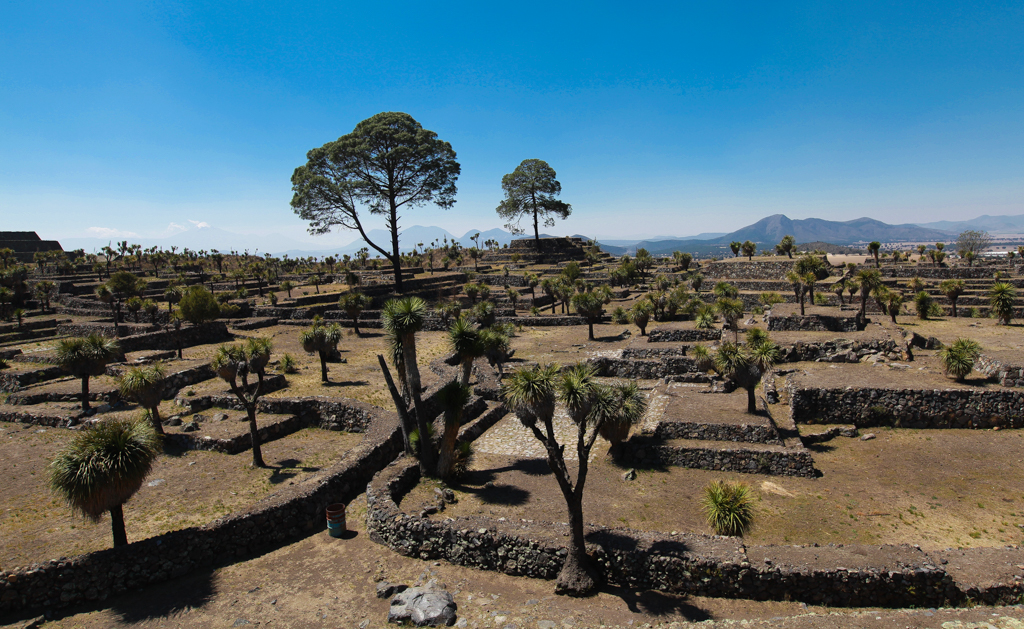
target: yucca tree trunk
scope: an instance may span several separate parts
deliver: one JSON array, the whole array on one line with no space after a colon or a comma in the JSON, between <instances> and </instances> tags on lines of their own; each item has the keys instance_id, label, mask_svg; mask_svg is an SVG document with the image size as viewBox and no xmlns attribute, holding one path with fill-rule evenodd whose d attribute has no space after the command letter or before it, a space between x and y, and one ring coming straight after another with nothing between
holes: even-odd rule
<instances>
[{"instance_id":1,"label":"yucca tree trunk","mask_svg":"<svg viewBox=\"0 0 1024 629\"><path fill-rule=\"evenodd\" d=\"M119 504L111 507L109 511L111 519L111 523L114 548L122 547L128 545L124 521L122 504Z\"/></svg>"},{"instance_id":2,"label":"yucca tree trunk","mask_svg":"<svg viewBox=\"0 0 1024 629\"><path fill-rule=\"evenodd\" d=\"M246 403L246 409L252 446L253 461L252 465L259 468L266 467L265 463L262 456L260 440L256 418L256 403Z\"/></svg>"},{"instance_id":3,"label":"yucca tree trunk","mask_svg":"<svg viewBox=\"0 0 1024 629\"><path fill-rule=\"evenodd\" d=\"M565 496L567 502L569 519L569 538L566 559L556 581L556 593L572 595L580 595L591 592L596 586L598 578L586 553L581 495L571 492Z\"/></svg>"},{"instance_id":4,"label":"yucca tree trunk","mask_svg":"<svg viewBox=\"0 0 1024 629\"><path fill-rule=\"evenodd\" d=\"M754 385L746 388L747 398L747 412L750 414L756 414L757 412L755 391L756 387L756 382Z\"/></svg>"},{"instance_id":5,"label":"yucca tree trunk","mask_svg":"<svg viewBox=\"0 0 1024 629\"><path fill-rule=\"evenodd\" d=\"M81 393L81 407L83 411L87 411L90 409L89 396L89 374L81 377L82 382Z\"/></svg>"},{"instance_id":6,"label":"yucca tree trunk","mask_svg":"<svg viewBox=\"0 0 1024 629\"><path fill-rule=\"evenodd\" d=\"M150 416L151 422L155 431L159 435L164 435L165 433L163 429L162 422L159 413L159 406L152 406L148 409L150 412Z\"/></svg>"},{"instance_id":7,"label":"yucca tree trunk","mask_svg":"<svg viewBox=\"0 0 1024 629\"><path fill-rule=\"evenodd\" d=\"M443 479L449 477L452 473L455 461L455 452L458 439L459 430L461 423L462 412L460 408L457 413L450 413L446 415L446 422L443 440L441 445L437 473L438 477Z\"/></svg>"},{"instance_id":8,"label":"yucca tree trunk","mask_svg":"<svg viewBox=\"0 0 1024 629\"><path fill-rule=\"evenodd\" d=\"M402 344L403 358L405 364L407 385L412 398L416 416L416 421L420 436L419 442L420 452L419 458L421 473L428 475L436 470L436 455L433 444L429 434L429 420L421 399L420 378L416 356L415 333L406 333L403 338Z\"/></svg>"},{"instance_id":9,"label":"yucca tree trunk","mask_svg":"<svg viewBox=\"0 0 1024 629\"><path fill-rule=\"evenodd\" d=\"M474 359L475 358L469 357L462 361L461 368L462 366L462 371L461 375L460 382L463 386L467 386L471 375Z\"/></svg>"},{"instance_id":10,"label":"yucca tree trunk","mask_svg":"<svg viewBox=\"0 0 1024 629\"><path fill-rule=\"evenodd\" d=\"M327 384L328 380L328 371L326 361L326 352L322 350L318 352L320 361L322 382Z\"/></svg>"}]
</instances>

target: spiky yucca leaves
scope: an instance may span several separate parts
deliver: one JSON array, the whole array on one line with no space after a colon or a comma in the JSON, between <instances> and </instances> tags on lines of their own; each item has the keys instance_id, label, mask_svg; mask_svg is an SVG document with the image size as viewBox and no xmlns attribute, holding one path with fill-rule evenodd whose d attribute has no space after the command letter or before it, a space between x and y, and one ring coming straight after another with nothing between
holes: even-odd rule
<instances>
[{"instance_id":1,"label":"spiky yucca leaves","mask_svg":"<svg viewBox=\"0 0 1024 629\"><path fill-rule=\"evenodd\" d=\"M457 380L452 380L438 390L435 398L439 404L444 414L444 430L442 437L438 461L437 476L443 479L451 476L455 463L455 455L459 430L462 422L463 410L470 397L470 388Z\"/></svg>"},{"instance_id":2,"label":"spiky yucca leaves","mask_svg":"<svg viewBox=\"0 0 1024 629\"><path fill-rule=\"evenodd\" d=\"M585 422L591 409L598 386L595 369L588 363L579 362L564 371L556 384L558 399L565 407L571 420L578 425Z\"/></svg>"},{"instance_id":3,"label":"spiky yucca leaves","mask_svg":"<svg viewBox=\"0 0 1024 629\"><path fill-rule=\"evenodd\" d=\"M702 371L706 371L712 367L713 363L711 352L707 346L698 343L693 346L691 350L691 354L697 367Z\"/></svg>"},{"instance_id":4,"label":"spiky yucca leaves","mask_svg":"<svg viewBox=\"0 0 1024 629\"><path fill-rule=\"evenodd\" d=\"M916 293L914 297L914 304L918 317L923 320L928 319L929 313L932 307L934 301L930 294L923 290Z\"/></svg>"},{"instance_id":5,"label":"spiky yucca leaves","mask_svg":"<svg viewBox=\"0 0 1024 629\"><path fill-rule=\"evenodd\" d=\"M576 312L587 320L588 324L588 336L589 340L594 340L593 325L600 321L603 315L603 311L604 299L602 294L593 292L585 292L576 294L571 298L571 302Z\"/></svg>"},{"instance_id":6,"label":"spiky yucca leaves","mask_svg":"<svg viewBox=\"0 0 1024 629\"><path fill-rule=\"evenodd\" d=\"M952 344L942 349L939 355L946 374L952 376L958 381L962 381L973 371L975 362L981 353L981 345L974 340L965 338L957 338Z\"/></svg>"},{"instance_id":7,"label":"spiky yucca leaves","mask_svg":"<svg viewBox=\"0 0 1024 629\"><path fill-rule=\"evenodd\" d=\"M756 344L748 344L742 347L730 342L724 342L713 356L698 358L697 350L693 353L699 365L709 363L711 368L724 377L732 379L737 385L746 389L748 397L747 413L756 413L755 389L764 375L769 372L781 357L781 351L777 345L768 338L755 337Z\"/></svg>"},{"instance_id":8,"label":"spiky yucca leaves","mask_svg":"<svg viewBox=\"0 0 1024 629\"><path fill-rule=\"evenodd\" d=\"M511 357L513 353L511 349L510 336L508 333L502 330L500 324L486 329L480 330L479 337L481 345L483 349L483 354L487 359L490 365L497 368L499 373L499 377L503 377L504 373L503 369L504 365Z\"/></svg>"},{"instance_id":9,"label":"spiky yucca leaves","mask_svg":"<svg viewBox=\"0 0 1024 629\"><path fill-rule=\"evenodd\" d=\"M480 338L480 333L466 317L459 317L450 327L447 334L448 348L458 356L462 369L460 382L463 386L468 384L474 360L484 355L484 348Z\"/></svg>"},{"instance_id":10,"label":"spiky yucca leaves","mask_svg":"<svg viewBox=\"0 0 1024 629\"><path fill-rule=\"evenodd\" d=\"M702 500L702 508L708 524L717 535L741 536L752 526L754 515L754 494L746 483L734 482L713 481L704 487L704 496Z\"/></svg>"},{"instance_id":11,"label":"spiky yucca leaves","mask_svg":"<svg viewBox=\"0 0 1024 629\"><path fill-rule=\"evenodd\" d=\"M517 417L524 426L529 427L535 425L538 420L550 420L554 413L556 399L555 384L560 368L553 363L543 367L539 365L530 369L517 370L504 385L502 393L506 405Z\"/></svg>"},{"instance_id":12,"label":"spiky yucca leaves","mask_svg":"<svg viewBox=\"0 0 1024 629\"><path fill-rule=\"evenodd\" d=\"M49 467L49 485L54 492L74 510L97 522L104 512L110 512L115 547L126 545L127 541L124 525L122 506L139 489L152 468L160 449L160 440L145 420L111 420L100 423L76 436L66 447L59 451Z\"/></svg>"},{"instance_id":13,"label":"spiky yucca leaves","mask_svg":"<svg viewBox=\"0 0 1024 629\"><path fill-rule=\"evenodd\" d=\"M148 366L133 367L118 378L117 384L120 395L124 398L134 401L147 410L154 429L157 434L164 434L159 414L159 405L162 399L162 390L166 371L162 363L156 363Z\"/></svg>"},{"instance_id":14,"label":"spiky yucca leaves","mask_svg":"<svg viewBox=\"0 0 1024 629\"><path fill-rule=\"evenodd\" d=\"M1007 325L1012 321L1014 312L1013 308L1016 295L1016 291L1011 284L1003 282L996 282L989 291L989 301L993 316L1001 323Z\"/></svg>"},{"instance_id":15,"label":"spiky yucca leaves","mask_svg":"<svg viewBox=\"0 0 1024 629\"><path fill-rule=\"evenodd\" d=\"M948 279L942 281L939 286L940 291L949 299L951 304L953 317L957 317L957 300L963 293L965 289L965 281L958 279Z\"/></svg>"},{"instance_id":16,"label":"spiky yucca leaves","mask_svg":"<svg viewBox=\"0 0 1024 629\"><path fill-rule=\"evenodd\" d=\"M641 336L646 336L646 328L654 311L654 305L649 301L644 299L638 301L629 309L628 314L629 320L640 329Z\"/></svg>"},{"instance_id":17,"label":"spiky yucca leaves","mask_svg":"<svg viewBox=\"0 0 1024 629\"><path fill-rule=\"evenodd\" d=\"M107 338L96 334L92 334L86 337L78 337L60 340L56 349L56 358L59 365L73 376L82 379L82 410L89 410L89 377L104 375L106 365L113 361L120 353L120 347L116 340Z\"/></svg>"},{"instance_id":18,"label":"spiky yucca leaves","mask_svg":"<svg viewBox=\"0 0 1024 629\"><path fill-rule=\"evenodd\" d=\"M347 316L352 319L354 331L357 336L361 335L358 325L358 319L360 315L371 303L371 299L363 293L357 292L350 292L339 298L339 308L345 312Z\"/></svg>"},{"instance_id":19,"label":"spiky yucca leaves","mask_svg":"<svg viewBox=\"0 0 1024 629\"><path fill-rule=\"evenodd\" d=\"M613 450L629 437L629 433L632 427L641 421L647 408L647 402L634 380L629 382L600 387L591 411L592 421L598 425L599 434L611 443Z\"/></svg>"},{"instance_id":20,"label":"spiky yucca leaves","mask_svg":"<svg viewBox=\"0 0 1024 629\"><path fill-rule=\"evenodd\" d=\"M715 311L714 307L709 304L702 303L695 311L695 327L698 329L713 329L716 319Z\"/></svg>"},{"instance_id":21,"label":"spiky yucca leaves","mask_svg":"<svg viewBox=\"0 0 1024 629\"><path fill-rule=\"evenodd\" d=\"M314 320L313 326L300 334L300 341L305 351L309 353L316 353L320 359L322 383L328 383L327 359L331 352L335 351L341 339L341 327L336 323L326 326L318 318Z\"/></svg>"}]
</instances>

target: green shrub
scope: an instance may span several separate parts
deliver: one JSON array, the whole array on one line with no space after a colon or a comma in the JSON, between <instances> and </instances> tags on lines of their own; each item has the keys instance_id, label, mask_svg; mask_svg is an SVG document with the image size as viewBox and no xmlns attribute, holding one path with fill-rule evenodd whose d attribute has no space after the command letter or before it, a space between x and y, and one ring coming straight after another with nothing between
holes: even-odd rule
<instances>
[{"instance_id":1,"label":"green shrub","mask_svg":"<svg viewBox=\"0 0 1024 629\"><path fill-rule=\"evenodd\" d=\"M827 305L828 299L826 295L820 292L816 292L813 300L815 305L822 306Z\"/></svg>"},{"instance_id":2,"label":"green shrub","mask_svg":"<svg viewBox=\"0 0 1024 629\"><path fill-rule=\"evenodd\" d=\"M201 286L193 286L186 291L179 303L179 311L183 319L193 324L197 324L215 319L220 315L220 307L212 294L205 288Z\"/></svg>"},{"instance_id":3,"label":"green shrub","mask_svg":"<svg viewBox=\"0 0 1024 629\"><path fill-rule=\"evenodd\" d=\"M947 375L953 376L957 381L961 381L973 371L975 362L981 353L981 345L972 339L958 338L951 345L942 349L939 356Z\"/></svg>"},{"instance_id":4,"label":"green shrub","mask_svg":"<svg viewBox=\"0 0 1024 629\"><path fill-rule=\"evenodd\" d=\"M702 501L702 508L708 524L717 535L742 536L752 525L754 517L754 495L747 483L715 481L704 487L704 497Z\"/></svg>"},{"instance_id":5,"label":"green shrub","mask_svg":"<svg viewBox=\"0 0 1024 629\"><path fill-rule=\"evenodd\" d=\"M278 372L285 374L293 374L298 372L297 362L293 356L288 353L284 353L281 358L278 365Z\"/></svg>"},{"instance_id":6,"label":"green shrub","mask_svg":"<svg viewBox=\"0 0 1024 629\"><path fill-rule=\"evenodd\" d=\"M915 295L914 300L915 309L917 314L920 319L928 319L934 302L933 298L925 291L920 291Z\"/></svg>"},{"instance_id":7,"label":"green shrub","mask_svg":"<svg viewBox=\"0 0 1024 629\"><path fill-rule=\"evenodd\" d=\"M970 318L980 318L980 313L977 307L970 306L964 310L964 316Z\"/></svg>"},{"instance_id":8,"label":"green shrub","mask_svg":"<svg viewBox=\"0 0 1024 629\"><path fill-rule=\"evenodd\" d=\"M618 305L613 311L611 317L613 322L617 324L625 324L629 323L629 317L627 312L624 307Z\"/></svg>"},{"instance_id":9,"label":"green shrub","mask_svg":"<svg viewBox=\"0 0 1024 629\"><path fill-rule=\"evenodd\" d=\"M220 318L237 318L241 312L241 308L239 305L231 303L226 303L220 306Z\"/></svg>"}]
</instances>

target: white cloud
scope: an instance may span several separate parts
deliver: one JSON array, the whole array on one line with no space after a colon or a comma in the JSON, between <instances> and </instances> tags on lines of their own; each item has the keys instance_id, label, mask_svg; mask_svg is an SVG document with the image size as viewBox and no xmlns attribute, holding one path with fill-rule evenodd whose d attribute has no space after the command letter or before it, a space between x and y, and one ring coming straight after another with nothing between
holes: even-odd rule
<instances>
[{"instance_id":1,"label":"white cloud","mask_svg":"<svg viewBox=\"0 0 1024 629\"><path fill-rule=\"evenodd\" d=\"M138 237L138 234L133 232L104 227L90 227L85 230L91 237L106 238L131 238Z\"/></svg>"},{"instance_id":2,"label":"white cloud","mask_svg":"<svg viewBox=\"0 0 1024 629\"><path fill-rule=\"evenodd\" d=\"M197 229L209 228L210 227L209 223L202 221L197 221L189 219L188 222L192 223Z\"/></svg>"},{"instance_id":3,"label":"white cloud","mask_svg":"<svg viewBox=\"0 0 1024 629\"><path fill-rule=\"evenodd\" d=\"M164 231L167 235L175 234L182 232L187 231L188 228L182 225L177 223L171 222Z\"/></svg>"}]
</instances>

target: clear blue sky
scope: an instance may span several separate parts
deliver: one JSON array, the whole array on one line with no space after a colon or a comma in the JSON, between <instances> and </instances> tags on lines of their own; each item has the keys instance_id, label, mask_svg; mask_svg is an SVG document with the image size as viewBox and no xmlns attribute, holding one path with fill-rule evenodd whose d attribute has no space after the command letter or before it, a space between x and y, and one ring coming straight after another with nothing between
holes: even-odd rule
<instances>
[{"instance_id":1,"label":"clear blue sky","mask_svg":"<svg viewBox=\"0 0 1024 629\"><path fill-rule=\"evenodd\" d=\"M500 179L524 158L542 158L554 166L575 214L552 232L617 237L727 232L772 213L843 220L865 215L893 223L1024 213L1024 3L923 2L749 3L447 3L71 2L6 2L0 9L0 229L34 229L46 237L76 237L116 230L152 237L198 221L231 231L304 237L304 226L289 208L291 173L310 149L351 131L358 121L384 110L405 111L453 145L462 167L455 210L419 209L405 215L403 225L437 225L455 233L499 226ZM320 240L348 243L352 233Z\"/></svg>"}]
</instances>

